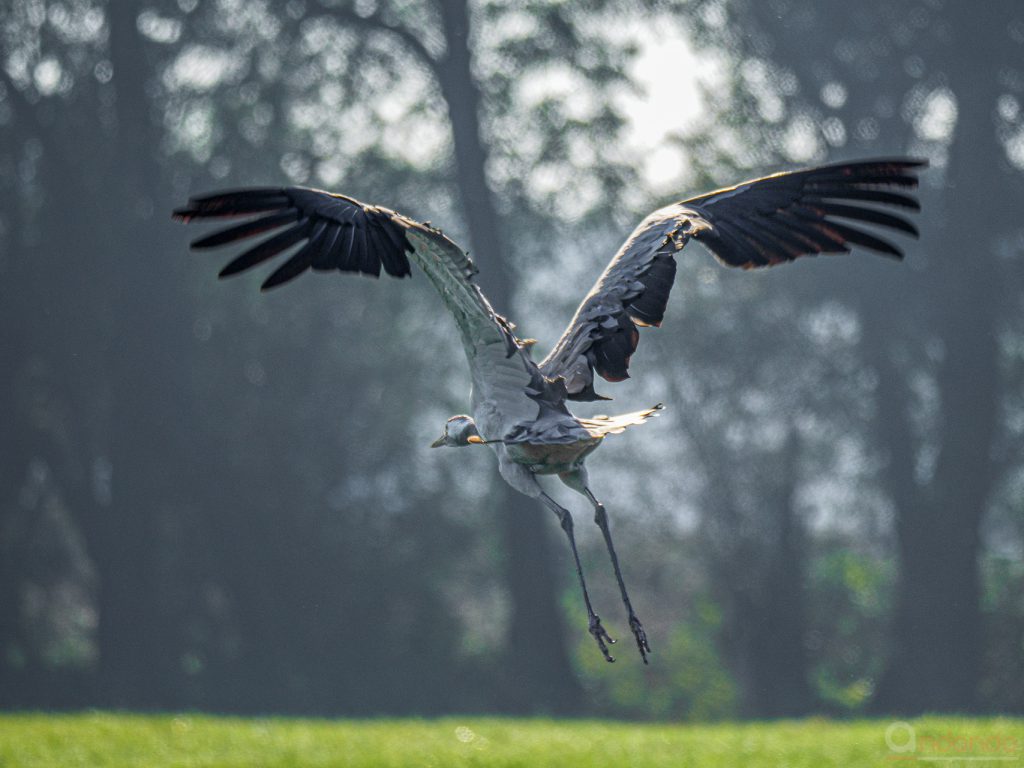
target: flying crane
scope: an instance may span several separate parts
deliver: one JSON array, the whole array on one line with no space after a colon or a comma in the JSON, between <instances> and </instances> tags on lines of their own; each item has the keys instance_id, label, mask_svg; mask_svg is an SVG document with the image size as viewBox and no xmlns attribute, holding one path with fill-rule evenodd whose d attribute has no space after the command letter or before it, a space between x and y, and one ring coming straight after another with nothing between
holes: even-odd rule
<instances>
[{"instance_id":1,"label":"flying crane","mask_svg":"<svg viewBox=\"0 0 1024 768\"><path fill-rule=\"evenodd\" d=\"M532 340L517 337L513 324L495 312L473 278L477 270L466 252L439 230L381 206L367 204L343 195L301 187L250 188L195 197L173 214L180 221L252 217L194 241L191 247L206 250L266 234L270 235L230 261L220 272L221 278L240 273L287 252L289 256L264 280L263 289L276 287L310 270L410 277L412 261L434 285L458 327L472 377L471 414L451 416L433 447L490 446L497 456L499 473L514 489L539 500L557 516L570 544L589 620L589 629L606 661L614 661L608 646L614 643L591 604L577 550L571 513L542 490L537 475L554 475L590 501L608 551L634 639L645 664L651 649L644 627L634 612L622 576L605 509L592 492L584 460L608 437L655 416L661 405L618 415L581 418L570 413L569 402L607 399L595 391L595 374L612 383L625 379L643 327L661 325L676 272L676 254L692 239L704 245L724 265L746 269L771 266L815 254L848 252L855 246L900 259L902 250L871 231L883 227L917 237L916 227L893 210L918 211L920 206L910 193L926 161L896 158L834 164L760 178L663 207L647 216L625 241L579 306L563 335L540 363L531 358Z\"/></svg>"}]
</instances>

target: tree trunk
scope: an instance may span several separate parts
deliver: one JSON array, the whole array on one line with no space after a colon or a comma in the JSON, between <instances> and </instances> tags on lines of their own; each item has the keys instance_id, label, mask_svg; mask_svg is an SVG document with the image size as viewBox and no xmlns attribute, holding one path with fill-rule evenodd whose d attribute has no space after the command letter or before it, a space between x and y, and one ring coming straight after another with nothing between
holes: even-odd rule
<instances>
[{"instance_id":1,"label":"tree trunk","mask_svg":"<svg viewBox=\"0 0 1024 768\"><path fill-rule=\"evenodd\" d=\"M807 714L811 703L807 655L804 643L806 631L804 576L806 564L806 547L803 526L795 507L798 482L800 440L792 429L779 452L780 466L776 484L766 496L766 510L773 522L767 540L775 539L775 547L768 561L763 584L763 599L754 609L756 644L751 650L753 684L749 704L757 717L791 717Z\"/></svg>"},{"instance_id":2,"label":"tree trunk","mask_svg":"<svg viewBox=\"0 0 1024 768\"><path fill-rule=\"evenodd\" d=\"M100 701L113 706L154 707L174 706L181 661L181 622L168 589L181 590L185 584L162 570L162 516L172 510L185 475L181 468L187 454L175 425L187 418L187 305L181 292L180 260L168 259L164 249L167 202L154 192L162 187L145 83L150 71L135 20L140 7L133 3L110 14L110 55L116 79L116 147L96 187L106 206L91 226L115 230L113 237L98 237L95 253L105 253L108 260L101 270L110 289L103 354L109 378L111 408L105 436L112 474L109 504L97 516L90 539L99 578ZM189 567L176 559L174 569L187 576Z\"/></svg>"},{"instance_id":3,"label":"tree trunk","mask_svg":"<svg viewBox=\"0 0 1024 768\"><path fill-rule=\"evenodd\" d=\"M514 711L569 711L579 701L579 687L567 655L563 622L557 601L562 578L556 576L552 564L547 514L538 504L501 483L500 504L506 525L504 533L508 558L507 582L513 606L506 655L510 682L505 702ZM502 313L510 312L514 293L513 282L494 198L486 178L486 152L480 133L481 98L471 67L469 8L465 0L438 2L448 49L437 68L452 127L458 189L465 213L474 256L481 266L480 283L497 310Z\"/></svg>"},{"instance_id":4,"label":"tree trunk","mask_svg":"<svg viewBox=\"0 0 1024 768\"><path fill-rule=\"evenodd\" d=\"M1017 197L995 137L994 112L999 92L996 67L980 52L989 50L998 58L996 42L1010 20L1010 8L990 5L953 10L951 20L958 31L956 48L949 51L946 70L958 104L959 117L950 151L946 227L926 239L933 247L935 327L944 348L937 379L940 413L938 456L931 482L898 512L897 527L900 558L900 579L893 632L894 654L876 702L881 709L915 714L926 711L965 711L976 707L982 650L979 559L980 527L995 479L991 467L1001 393L996 319L1001 298L996 242L1000 225L1008 226L1015 220L1012 208Z\"/></svg>"},{"instance_id":5,"label":"tree trunk","mask_svg":"<svg viewBox=\"0 0 1024 768\"><path fill-rule=\"evenodd\" d=\"M4 435L0 442L0 708L17 705L25 655L27 651L22 625L21 590L26 567L20 552L19 530L23 516L20 490L29 471L28 446L32 444L35 433L23 399L21 383L26 376L30 360L29 349L33 340L19 328L19 320L27 316L26 298L31 294L30 272L26 267L28 249L22 241L24 230L19 214L22 203L15 187L10 187L2 191L5 231L0 253L0 372L0 424L4 425ZM21 131L31 116L22 112L26 105L23 100L13 100L14 113L13 126Z\"/></svg>"},{"instance_id":6,"label":"tree trunk","mask_svg":"<svg viewBox=\"0 0 1024 768\"><path fill-rule=\"evenodd\" d=\"M705 554L713 588L724 609L721 644L740 689L742 715L756 718L798 716L806 713L811 705L808 664L804 641L806 633L805 593L806 541L802 523L795 508L800 448L799 438L792 430L779 450L772 478L765 482L762 505L756 510L747 510L736 492L736 478L729 474L737 458L710 442L702 451L702 462L712 490L703 505L702 535L708 543Z\"/></svg>"}]
</instances>

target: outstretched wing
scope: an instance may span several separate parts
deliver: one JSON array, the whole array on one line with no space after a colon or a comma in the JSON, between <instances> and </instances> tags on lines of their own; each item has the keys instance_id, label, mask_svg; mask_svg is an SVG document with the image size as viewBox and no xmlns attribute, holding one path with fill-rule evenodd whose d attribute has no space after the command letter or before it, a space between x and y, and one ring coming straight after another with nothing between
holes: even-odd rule
<instances>
[{"instance_id":1,"label":"outstretched wing","mask_svg":"<svg viewBox=\"0 0 1024 768\"><path fill-rule=\"evenodd\" d=\"M468 279L475 271L469 257L438 231L414 221L386 208L364 204L352 198L319 190L292 187L288 188L257 188L229 191L191 198L188 205L174 211L174 218L184 222L200 219L225 219L252 216L249 220L194 240L190 246L195 249L217 248L273 232L273 236L254 245L229 262L220 272L221 278L237 274L270 260L298 244L303 244L262 283L262 289L266 290L290 281L307 270L357 272L378 277L382 271L397 278L411 275L407 254L414 250L408 236L412 232L451 245L451 268Z\"/></svg>"},{"instance_id":2,"label":"outstretched wing","mask_svg":"<svg viewBox=\"0 0 1024 768\"><path fill-rule=\"evenodd\" d=\"M537 418L538 404L528 396L536 394L537 372L522 343L512 334L513 325L496 313L472 278L477 271L466 253L439 230L380 206L369 205L345 196L314 189L293 187L244 189L191 198L188 205L174 211L175 219L186 221L256 216L243 222L202 237L191 243L196 250L220 247L265 234L271 234L230 261L220 272L221 277L237 274L289 251L290 255L261 285L264 290L283 284L308 270L356 272L377 277L383 271L398 278L411 275L410 258L424 271L441 296L459 328L478 395L493 405L495 430L501 434L484 434L488 438L500 438L519 422Z\"/></svg>"},{"instance_id":3,"label":"outstretched wing","mask_svg":"<svg viewBox=\"0 0 1024 768\"><path fill-rule=\"evenodd\" d=\"M831 165L769 176L667 206L648 215L627 239L577 310L565 333L539 367L547 378L563 377L571 400L606 400L594 391L594 372L611 382L628 379L628 365L639 340L638 326L660 326L676 272L674 255L691 237L705 245L722 263L747 269L784 263L806 255L848 252L854 245L902 259L900 248L863 229L862 225L887 227L916 237L917 229L905 218L875 207L920 210L917 201L904 191L918 186L916 173L927 161L902 159L883 159Z\"/></svg>"}]
</instances>

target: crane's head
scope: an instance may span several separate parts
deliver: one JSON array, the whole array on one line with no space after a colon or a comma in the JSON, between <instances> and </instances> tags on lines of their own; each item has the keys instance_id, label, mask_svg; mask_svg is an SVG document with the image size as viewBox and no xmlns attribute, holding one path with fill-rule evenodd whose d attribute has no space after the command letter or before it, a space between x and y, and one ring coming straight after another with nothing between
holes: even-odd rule
<instances>
[{"instance_id":1,"label":"crane's head","mask_svg":"<svg viewBox=\"0 0 1024 768\"><path fill-rule=\"evenodd\" d=\"M480 436L474 421L469 415L457 415L449 418L445 426L444 434L432 443L431 447L435 448L444 446L453 447L460 447L475 444L480 444L484 442Z\"/></svg>"}]
</instances>

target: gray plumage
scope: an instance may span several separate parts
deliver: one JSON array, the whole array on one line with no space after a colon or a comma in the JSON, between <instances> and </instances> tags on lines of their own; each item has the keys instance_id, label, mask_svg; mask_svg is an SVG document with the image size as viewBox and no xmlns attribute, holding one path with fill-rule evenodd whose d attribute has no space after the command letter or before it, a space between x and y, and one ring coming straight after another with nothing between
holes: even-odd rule
<instances>
[{"instance_id":1,"label":"gray plumage","mask_svg":"<svg viewBox=\"0 0 1024 768\"><path fill-rule=\"evenodd\" d=\"M630 360L639 342L639 327L661 325L676 272L676 255L691 238L703 243L723 264L745 268L769 266L813 254L846 252L853 244L900 259L901 250L861 226L878 226L917 235L910 221L880 208L917 210L917 202L903 190L914 188L922 161L891 159L831 165L766 177L660 208L645 218L627 239L577 309L568 327L544 360L537 364L530 355L532 343L519 340L511 323L496 313L472 278L477 270L466 253L439 230L388 209L320 190L293 187L238 190L197 197L174 213L179 220L257 217L193 241L194 249L221 247L265 233L271 235L239 255L220 272L222 277L242 272L290 250L290 255L263 283L264 290L285 283L307 270L357 272L378 277L382 270L395 277L411 276L410 259L425 273L456 322L471 373L471 415L452 416L434 447L489 444L495 451L501 476L518 491L540 500L556 513L571 544L592 633L607 661L611 640L591 606L575 546L572 516L541 489L536 476L555 473L566 485L589 498L608 548L632 632L645 664L651 646L626 594L604 509L589 489L584 460L610 434L616 434L653 416L661 406L614 416L577 418L568 410L568 401L606 399L595 391L594 373L611 382L627 379Z\"/></svg>"}]
</instances>

